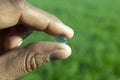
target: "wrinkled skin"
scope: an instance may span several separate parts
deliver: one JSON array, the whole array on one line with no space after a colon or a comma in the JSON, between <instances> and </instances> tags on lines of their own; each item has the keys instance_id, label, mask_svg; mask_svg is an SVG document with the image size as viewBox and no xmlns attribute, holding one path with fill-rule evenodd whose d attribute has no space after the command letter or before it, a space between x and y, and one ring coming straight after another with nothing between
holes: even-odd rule
<instances>
[{"instance_id":1,"label":"wrinkled skin","mask_svg":"<svg viewBox=\"0 0 120 80\"><path fill-rule=\"evenodd\" d=\"M73 34L74 34L73 30L68 27L62 23L59 19L52 15L40 9L34 7L28 3L24 0L0 0L0 80L14 80L19 77L37 68L50 61L64 59L71 55L71 49L68 45L64 44L57 43L53 42L42 42L34 43L27 45L24 47L19 47L19 43L23 41L23 39L29 35L32 31L32 30L43 31L48 34L53 36L58 35L63 35L67 37L68 39L72 38Z\"/></svg>"}]
</instances>

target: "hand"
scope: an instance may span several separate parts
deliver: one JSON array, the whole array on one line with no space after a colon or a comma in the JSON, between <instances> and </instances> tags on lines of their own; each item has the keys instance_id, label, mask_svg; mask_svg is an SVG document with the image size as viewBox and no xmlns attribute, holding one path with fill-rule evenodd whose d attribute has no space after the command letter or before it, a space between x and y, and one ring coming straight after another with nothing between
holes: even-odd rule
<instances>
[{"instance_id":1,"label":"hand","mask_svg":"<svg viewBox=\"0 0 120 80\"><path fill-rule=\"evenodd\" d=\"M33 30L43 31L50 35L54 35L52 36L59 35L65 35L68 39L72 38L73 34L74 34L73 30L68 27L62 23L59 19L52 15L44 11L39 9L32 6L24 0L0 0L0 66L0 80L13 80L35 69L50 61L57 60L59 60L67 58L71 53L71 49L68 45L64 44L57 43L53 42L43 42L33 43L21 48L19 47L19 43L21 43L25 37L27 37L31 32Z\"/></svg>"}]
</instances>

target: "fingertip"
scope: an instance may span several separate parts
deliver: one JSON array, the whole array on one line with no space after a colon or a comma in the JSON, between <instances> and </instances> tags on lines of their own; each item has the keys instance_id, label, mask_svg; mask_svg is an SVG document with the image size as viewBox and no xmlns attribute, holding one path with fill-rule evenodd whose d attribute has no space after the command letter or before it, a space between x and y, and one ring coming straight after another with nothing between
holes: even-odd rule
<instances>
[{"instance_id":1,"label":"fingertip","mask_svg":"<svg viewBox=\"0 0 120 80\"><path fill-rule=\"evenodd\" d=\"M68 39L70 39L74 36L74 32L73 29L69 28L71 27L66 26L66 31L68 31L67 36Z\"/></svg>"},{"instance_id":2,"label":"fingertip","mask_svg":"<svg viewBox=\"0 0 120 80\"><path fill-rule=\"evenodd\" d=\"M16 26L12 28L11 28L6 37L5 36L4 45L4 49L6 50L10 50L14 48L19 47L22 43L24 39L32 33L32 30L27 28L23 26Z\"/></svg>"},{"instance_id":3,"label":"fingertip","mask_svg":"<svg viewBox=\"0 0 120 80\"><path fill-rule=\"evenodd\" d=\"M65 24L60 21L55 21L57 22L51 22L48 26L44 31L45 32L49 34L54 36L63 35L68 39L70 39L74 36L74 32L73 29L65 25Z\"/></svg>"},{"instance_id":4,"label":"fingertip","mask_svg":"<svg viewBox=\"0 0 120 80\"><path fill-rule=\"evenodd\" d=\"M19 47L22 43L23 41L21 37L15 36L11 36L13 37L7 37L4 43L4 49L6 50L10 50L14 48Z\"/></svg>"},{"instance_id":5,"label":"fingertip","mask_svg":"<svg viewBox=\"0 0 120 80\"><path fill-rule=\"evenodd\" d=\"M59 50L55 50L50 53L50 59L51 61L58 60L62 60L68 58L71 54L71 48L67 45L64 44L64 49Z\"/></svg>"}]
</instances>

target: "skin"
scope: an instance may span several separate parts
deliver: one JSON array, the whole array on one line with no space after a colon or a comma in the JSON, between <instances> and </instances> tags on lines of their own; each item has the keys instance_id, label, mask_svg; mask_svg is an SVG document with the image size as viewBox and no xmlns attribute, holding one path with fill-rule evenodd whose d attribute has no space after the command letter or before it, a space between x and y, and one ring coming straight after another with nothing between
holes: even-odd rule
<instances>
[{"instance_id":1,"label":"skin","mask_svg":"<svg viewBox=\"0 0 120 80\"><path fill-rule=\"evenodd\" d=\"M0 0L0 80L14 80L19 77L41 66L46 63L51 61L64 59L71 55L71 49L68 45L60 43L50 42L44 42L32 43L23 47L18 47L20 46L19 43L21 43L25 37L27 37L32 31L33 30L42 31L50 35L54 36L59 35L63 35L67 37L68 39L72 38L74 33L72 29L68 27L59 20L59 19L52 15L40 9L34 7L28 3L24 0Z\"/></svg>"}]
</instances>

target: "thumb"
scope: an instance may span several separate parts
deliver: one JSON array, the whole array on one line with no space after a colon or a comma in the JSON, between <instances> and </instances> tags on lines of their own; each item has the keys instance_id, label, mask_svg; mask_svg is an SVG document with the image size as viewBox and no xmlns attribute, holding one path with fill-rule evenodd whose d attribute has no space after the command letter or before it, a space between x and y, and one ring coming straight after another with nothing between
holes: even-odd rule
<instances>
[{"instance_id":1,"label":"thumb","mask_svg":"<svg viewBox=\"0 0 120 80\"><path fill-rule=\"evenodd\" d=\"M64 44L49 42L40 42L38 43L31 44L23 48L21 48L15 49L7 53L0 57L0 65L3 65L1 66L0 67L0 76L1 74L0 79L5 80L10 79L8 80L13 80L33 70L37 68L50 61L57 60L59 60L67 58L69 55L70 57L71 51L70 47Z\"/></svg>"}]
</instances>

